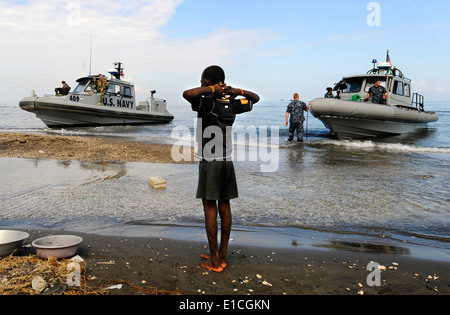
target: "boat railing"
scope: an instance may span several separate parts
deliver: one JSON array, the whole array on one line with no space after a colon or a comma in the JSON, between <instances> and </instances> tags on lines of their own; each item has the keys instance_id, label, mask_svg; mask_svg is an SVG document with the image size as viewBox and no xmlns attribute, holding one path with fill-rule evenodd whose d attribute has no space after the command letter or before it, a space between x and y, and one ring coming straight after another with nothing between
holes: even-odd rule
<instances>
[{"instance_id":1,"label":"boat railing","mask_svg":"<svg viewBox=\"0 0 450 315\"><path fill-rule=\"evenodd\" d=\"M417 93L414 93L412 99L412 101L411 106L416 108L420 111L424 111L424 96Z\"/></svg>"},{"instance_id":2,"label":"boat railing","mask_svg":"<svg viewBox=\"0 0 450 315\"><path fill-rule=\"evenodd\" d=\"M155 98L152 99L155 100L157 102L164 102L165 104L166 100L165 99Z\"/></svg>"}]
</instances>

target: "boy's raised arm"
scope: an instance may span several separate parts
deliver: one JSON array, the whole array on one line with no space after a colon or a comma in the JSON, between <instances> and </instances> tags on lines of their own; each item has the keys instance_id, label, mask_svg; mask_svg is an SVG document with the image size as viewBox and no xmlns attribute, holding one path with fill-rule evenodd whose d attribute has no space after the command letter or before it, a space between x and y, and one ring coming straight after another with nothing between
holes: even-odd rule
<instances>
[{"instance_id":1,"label":"boy's raised arm","mask_svg":"<svg viewBox=\"0 0 450 315\"><path fill-rule=\"evenodd\" d=\"M224 91L226 95L229 95L231 99L233 99L239 96L242 96L249 100L254 104L255 104L260 101L260 97L257 94L247 90L245 90L238 88L234 88L227 86L226 86Z\"/></svg>"},{"instance_id":2,"label":"boy's raised arm","mask_svg":"<svg viewBox=\"0 0 450 315\"><path fill-rule=\"evenodd\" d=\"M223 97L223 91L224 89L222 84L215 84L215 85L200 87L195 88L187 90L183 93L183 97L190 103L193 105L197 105L199 102L201 97L209 95L214 94L219 97Z\"/></svg>"},{"instance_id":3,"label":"boy's raised arm","mask_svg":"<svg viewBox=\"0 0 450 315\"><path fill-rule=\"evenodd\" d=\"M249 91L237 88L230 87L223 84L215 84L215 85L199 87L187 90L183 93L183 97L191 104L193 109L197 108L199 106L201 97L213 94L218 98L228 95L232 99L233 99L239 96L242 96L249 100L254 104L260 101L260 97L256 93Z\"/></svg>"}]
</instances>

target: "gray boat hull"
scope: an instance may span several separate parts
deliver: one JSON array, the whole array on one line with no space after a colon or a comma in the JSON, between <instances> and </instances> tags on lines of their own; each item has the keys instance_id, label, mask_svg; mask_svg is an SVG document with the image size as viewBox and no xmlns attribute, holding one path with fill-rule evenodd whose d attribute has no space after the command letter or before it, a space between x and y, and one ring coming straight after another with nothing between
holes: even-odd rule
<instances>
[{"instance_id":1,"label":"gray boat hull","mask_svg":"<svg viewBox=\"0 0 450 315\"><path fill-rule=\"evenodd\" d=\"M47 97L28 97L21 100L19 105L22 109L36 114L47 126L52 128L57 127L97 126L118 125L137 125L157 123L167 123L173 120L174 116L167 112L155 112L132 109L102 106L86 104L76 103L68 101L63 98Z\"/></svg>"},{"instance_id":2,"label":"gray boat hull","mask_svg":"<svg viewBox=\"0 0 450 315\"><path fill-rule=\"evenodd\" d=\"M427 128L429 122L435 122L440 118L435 112L429 112L419 111L414 108L409 108L376 104L361 102L357 102L335 99L316 99L311 104L311 113L317 118L331 131L332 135L342 139L348 139L369 138L391 136L412 132L421 128Z\"/></svg>"}]
</instances>

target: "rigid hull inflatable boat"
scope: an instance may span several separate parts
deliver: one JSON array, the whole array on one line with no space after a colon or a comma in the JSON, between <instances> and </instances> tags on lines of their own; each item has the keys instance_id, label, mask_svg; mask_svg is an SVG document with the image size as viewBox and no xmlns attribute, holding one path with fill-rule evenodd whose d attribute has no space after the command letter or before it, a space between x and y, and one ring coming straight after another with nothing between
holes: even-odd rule
<instances>
[{"instance_id":1,"label":"rigid hull inflatable boat","mask_svg":"<svg viewBox=\"0 0 450 315\"><path fill-rule=\"evenodd\" d=\"M166 110L166 101L154 98L155 91L151 91L151 96L147 100L136 105L134 87L132 83L121 80L122 72L121 63L115 63L116 68L109 71L111 78L107 79L100 75L88 76L77 80L78 85L72 93L61 93L60 89L56 89L56 95L44 95L38 98L32 90L32 95L21 100L19 104L22 109L34 113L49 127L103 126L108 125L129 125L159 123L167 123L173 120L174 116Z\"/></svg>"},{"instance_id":2,"label":"rigid hull inflatable boat","mask_svg":"<svg viewBox=\"0 0 450 315\"><path fill-rule=\"evenodd\" d=\"M369 138L398 135L414 131L419 128L426 128L428 123L437 121L439 117L436 113L424 111L424 97L416 93L411 94L411 80L404 77L400 70L392 66L388 56L388 61L384 63L378 63L374 60L374 67L364 75L357 75L345 77L332 89L337 92L337 96L330 98L318 98L311 102L311 114L323 122L333 135L341 139ZM378 79L387 93L381 102L373 103L372 94L369 100L367 97L370 89Z\"/></svg>"}]
</instances>

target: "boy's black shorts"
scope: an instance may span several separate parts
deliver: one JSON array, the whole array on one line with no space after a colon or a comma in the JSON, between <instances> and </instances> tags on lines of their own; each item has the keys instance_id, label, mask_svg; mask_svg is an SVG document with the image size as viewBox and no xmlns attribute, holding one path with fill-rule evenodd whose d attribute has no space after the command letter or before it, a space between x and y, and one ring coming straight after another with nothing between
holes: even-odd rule
<instances>
[{"instance_id":1,"label":"boy's black shorts","mask_svg":"<svg viewBox=\"0 0 450 315\"><path fill-rule=\"evenodd\" d=\"M196 198L200 198L208 200L228 200L238 198L238 191L235 173L234 166L232 161L211 161L201 160L199 166L199 178Z\"/></svg>"}]
</instances>

